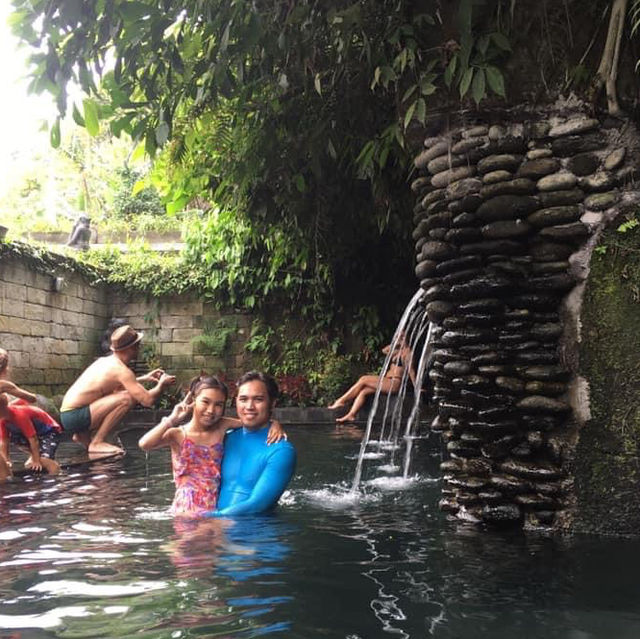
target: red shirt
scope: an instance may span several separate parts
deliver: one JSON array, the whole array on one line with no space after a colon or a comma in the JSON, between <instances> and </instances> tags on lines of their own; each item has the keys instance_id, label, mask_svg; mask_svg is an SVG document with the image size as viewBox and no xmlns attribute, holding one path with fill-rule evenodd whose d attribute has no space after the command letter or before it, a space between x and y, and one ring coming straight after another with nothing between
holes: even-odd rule
<instances>
[{"instance_id":1,"label":"red shirt","mask_svg":"<svg viewBox=\"0 0 640 639\"><path fill-rule=\"evenodd\" d=\"M44 434L51 431L62 432L62 428L50 415L40 408L28 404L18 403L20 404L12 403L6 408L11 415L11 418L0 419L0 439L5 439L8 435L8 430L14 431L19 430L24 437L28 439L38 434Z\"/></svg>"}]
</instances>

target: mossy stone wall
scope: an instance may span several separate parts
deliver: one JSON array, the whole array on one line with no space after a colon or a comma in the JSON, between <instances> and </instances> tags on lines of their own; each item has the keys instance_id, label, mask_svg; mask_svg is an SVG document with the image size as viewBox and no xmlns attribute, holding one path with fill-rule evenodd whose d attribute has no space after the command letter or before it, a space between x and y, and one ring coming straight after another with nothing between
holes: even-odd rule
<instances>
[{"instance_id":1,"label":"mossy stone wall","mask_svg":"<svg viewBox=\"0 0 640 639\"><path fill-rule=\"evenodd\" d=\"M571 530L577 531L627 535L640 535L640 258L640 230L631 230L623 235L613 227L601 237L600 246L606 248L604 253L596 251L593 255L582 307L579 373L589 382L590 417L579 431L573 460L576 502Z\"/></svg>"}]
</instances>

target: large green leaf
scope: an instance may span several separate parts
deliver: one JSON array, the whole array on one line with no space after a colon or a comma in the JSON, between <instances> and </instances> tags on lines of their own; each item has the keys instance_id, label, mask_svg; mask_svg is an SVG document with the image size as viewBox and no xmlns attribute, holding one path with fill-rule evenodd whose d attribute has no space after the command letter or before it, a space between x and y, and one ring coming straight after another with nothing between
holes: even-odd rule
<instances>
[{"instance_id":1,"label":"large green leaf","mask_svg":"<svg viewBox=\"0 0 640 639\"><path fill-rule=\"evenodd\" d=\"M60 124L60 118L58 117L55 121L51 128L50 135L50 143L53 148L59 148L61 139Z\"/></svg>"},{"instance_id":2,"label":"large green leaf","mask_svg":"<svg viewBox=\"0 0 640 639\"><path fill-rule=\"evenodd\" d=\"M486 95L486 88L485 73L484 69L480 68L475 71L473 80L472 85L472 96L477 105Z\"/></svg>"},{"instance_id":3,"label":"large green leaf","mask_svg":"<svg viewBox=\"0 0 640 639\"><path fill-rule=\"evenodd\" d=\"M505 90L504 79L501 71L497 67L493 66L488 66L486 69L486 76L489 86L493 92L502 97L505 97Z\"/></svg>"},{"instance_id":4,"label":"large green leaf","mask_svg":"<svg viewBox=\"0 0 640 639\"><path fill-rule=\"evenodd\" d=\"M474 72L474 68L468 68L464 74L460 83L459 90L461 97L464 97L468 91L472 81Z\"/></svg>"},{"instance_id":5,"label":"large green leaf","mask_svg":"<svg viewBox=\"0 0 640 639\"><path fill-rule=\"evenodd\" d=\"M100 129L98 111L98 107L94 100L90 99L83 99L84 118L85 126L90 135L96 137L99 133Z\"/></svg>"},{"instance_id":6,"label":"large green leaf","mask_svg":"<svg viewBox=\"0 0 640 639\"><path fill-rule=\"evenodd\" d=\"M417 106L417 101L414 101L407 109L404 119L404 128L406 129L411 121L412 119Z\"/></svg>"}]
</instances>

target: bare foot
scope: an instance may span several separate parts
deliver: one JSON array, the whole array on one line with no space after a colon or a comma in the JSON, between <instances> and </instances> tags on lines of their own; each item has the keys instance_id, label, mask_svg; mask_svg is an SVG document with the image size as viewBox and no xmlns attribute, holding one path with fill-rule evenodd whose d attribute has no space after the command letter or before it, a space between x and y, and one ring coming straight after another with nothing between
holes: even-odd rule
<instances>
[{"instance_id":1,"label":"bare foot","mask_svg":"<svg viewBox=\"0 0 640 639\"><path fill-rule=\"evenodd\" d=\"M90 442L90 436L88 432L80 432L72 434L72 440L82 446L86 449L88 449Z\"/></svg>"},{"instance_id":2,"label":"bare foot","mask_svg":"<svg viewBox=\"0 0 640 639\"><path fill-rule=\"evenodd\" d=\"M334 420L338 423L354 422L355 420L355 415L353 415L349 413L348 413L343 416Z\"/></svg>"},{"instance_id":3,"label":"bare foot","mask_svg":"<svg viewBox=\"0 0 640 639\"><path fill-rule=\"evenodd\" d=\"M337 400L335 401L327 407L328 409L333 410L341 407L345 405L344 402L340 402Z\"/></svg>"},{"instance_id":4,"label":"bare foot","mask_svg":"<svg viewBox=\"0 0 640 639\"><path fill-rule=\"evenodd\" d=\"M111 454L124 453L125 451L121 448L117 446L110 444L106 442L95 442L93 441L89 444L88 451L89 454Z\"/></svg>"}]
</instances>

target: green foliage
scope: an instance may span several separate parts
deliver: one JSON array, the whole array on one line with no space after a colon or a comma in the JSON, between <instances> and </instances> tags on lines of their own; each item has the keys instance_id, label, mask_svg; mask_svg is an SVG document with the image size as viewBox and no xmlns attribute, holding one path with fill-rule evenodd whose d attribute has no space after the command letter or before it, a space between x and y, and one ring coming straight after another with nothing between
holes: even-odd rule
<instances>
[{"instance_id":1,"label":"green foliage","mask_svg":"<svg viewBox=\"0 0 640 639\"><path fill-rule=\"evenodd\" d=\"M196 346L195 352L202 354L221 356L226 352L230 342L230 337L237 331L237 323L231 322L227 319L221 318L215 322L209 322L205 323L202 334L192 338L191 342Z\"/></svg>"},{"instance_id":2,"label":"green foliage","mask_svg":"<svg viewBox=\"0 0 640 639\"><path fill-rule=\"evenodd\" d=\"M101 244L107 241L115 241L119 237L125 238L133 236L138 237L147 233L169 233L173 234L180 233L184 225L189 224L191 217L189 213L182 215L178 214L174 216L150 214L144 213L131 217L109 216L104 218L99 221L98 239Z\"/></svg>"},{"instance_id":3,"label":"green foliage","mask_svg":"<svg viewBox=\"0 0 640 639\"><path fill-rule=\"evenodd\" d=\"M184 262L179 253L161 253L154 251L142 239L131 243L125 253L114 247L106 247L102 249L95 249L77 254L77 258L81 263L92 266L101 273L100 280L119 286L126 290L137 291L156 297L171 294L193 291L203 291L205 287L205 275L201 269L192 268Z\"/></svg>"},{"instance_id":4,"label":"green foliage","mask_svg":"<svg viewBox=\"0 0 640 639\"><path fill-rule=\"evenodd\" d=\"M317 402L322 405L327 404L339 397L357 378L361 368L354 364L351 357L343 355L337 355L329 353L324 358L318 371L310 375L310 382L312 387L316 390L317 398Z\"/></svg>"},{"instance_id":5,"label":"green foliage","mask_svg":"<svg viewBox=\"0 0 640 639\"><path fill-rule=\"evenodd\" d=\"M253 355L253 363L256 368L268 371L274 360L276 341L275 339L276 331L271 327L266 324L263 318L258 318L252 323L251 333L245 345L245 349Z\"/></svg>"},{"instance_id":6,"label":"green foliage","mask_svg":"<svg viewBox=\"0 0 640 639\"><path fill-rule=\"evenodd\" d=\"M108 128L114 135L129 134L138 146L131 159L148 155L155 158L151 179L171 214L193 206L204 211L187 225L185 255L159 258L141 247L116 260L112 252L88 258L110 269L109 280L157 295L167 291L198 290L218 303L252 311L279 308L282 316L251 337L249 348L283 375L320 368L313 352L333 353L337 328L353 321L354 342L364 343L364 358L373 358L414 288L411 196L406 183L413 153L410 148L416 123L425 124L429 110L460 96L479 102L489 94L505 95L501 65L509 53L509 42L494 18L501 2L462 0L454 4L453 20L438 1L380 0L365 3L269 0L258 3L213 0L65 1L50 12L48 0L14 1L17 11L12 21L15 32L33 46L33 90L54 92L61 113L68 111L96 137ZM68 104L67 86L72 81L87 93L81 104ZM301 317L310 333L302 337L280 332ZM274 331L276 353L267 345Z\"/></svg>"},{"instance_id":7,"label":"green foliage","mask_svg":"<svg viewBox=\"0 0 640 639\"><path fill-rule=\"evenodd\" d=\"M125 165L116 172L120 180L113 198L114 214L120 217L129 218L142 215L160 216L165 213L165 208L155 187L144 185L144 176L142 172ZM139 183L143 184L140 188L136 188Z\"/></svg>"},{"instance_id":8,"label":"green foliage","mask_svg":"<svg viewBox=\"0 0 640 639\"><path fill-rule=\"evenodd\" d=\"M80 273L90 281L98 282L105 275L101 270L88 263L79 263L72 257L50 252L46 246L6 240L0 243L0 261L11 257L16 258L28 265L36 271L50 276L64 271Z\"/></svg>"},{"instance_id":9,"label":"green foliage","mask_svg":"<svg viewBox=\"0 0 640 639\"><path fill-rule=\"evenodd\" d=\"M633 218L624 222L617 227L617 232L621 233L625 233L639 226L640 222L637 218Z\"/></svg>"}]
</instances>

